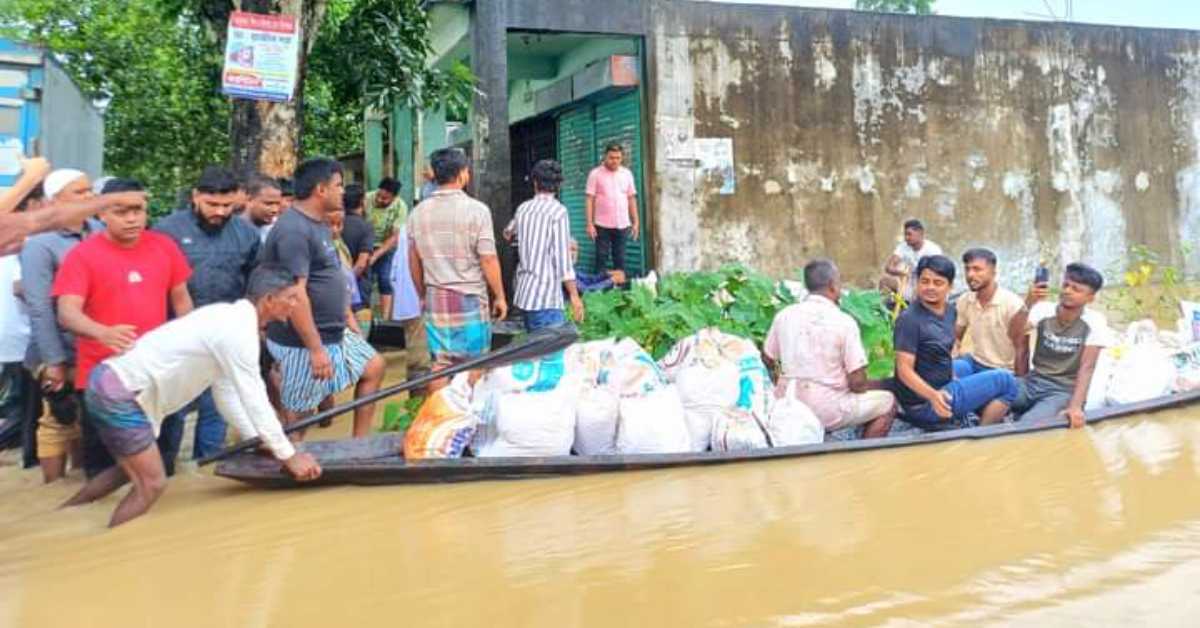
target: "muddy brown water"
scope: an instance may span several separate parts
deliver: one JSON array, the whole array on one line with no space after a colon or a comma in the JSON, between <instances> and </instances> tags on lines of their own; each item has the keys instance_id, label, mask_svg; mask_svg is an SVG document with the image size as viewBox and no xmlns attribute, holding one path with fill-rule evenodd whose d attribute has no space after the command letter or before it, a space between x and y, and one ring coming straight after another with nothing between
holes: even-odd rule
<instances>
[{"instance_id":1,"label":"muddy brown water","mask_svg":"<svg viewBox=\"0 0 1200 628\"><path fill-rule=\"evenodd\" d=\"M113 531L104 528L117 497L66 512L53 508L78 487L78 478L46 488L36 473L0 467L0 626L207 626L428 626L1037 625L1197 626L1200 603L1200 409L1146 415L1077 431L719 467L538 480L410 487L349 487L277 492L258 491L186 468L149 515ZM346 430L342 421L316 438Z\"/></svg>"}]
</instances>

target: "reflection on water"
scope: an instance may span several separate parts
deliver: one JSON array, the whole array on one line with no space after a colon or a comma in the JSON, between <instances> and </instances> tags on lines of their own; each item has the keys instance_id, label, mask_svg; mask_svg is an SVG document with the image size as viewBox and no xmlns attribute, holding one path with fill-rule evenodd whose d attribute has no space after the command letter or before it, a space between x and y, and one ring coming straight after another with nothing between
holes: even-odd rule
<instances>
[{"instance_id":1,"label":"reflection on water","mask_svg":"<svg viewBox=\"0 0 1200 628\"><path fill-rule=\"evenodd\" d=\"M785 625L916 623L923 625L1194 625L1200 604L1200 422L1182 410L1104 425L1081 432L1056 432L1004 439L731 466L516 482L259 492L195 472L176 478L152 514L112 532L103 528L116 499L73 511L52 511L76 484L42 487L36 474L0 468L0 626L193 626L428 625L432 626Z\"/></svg>"}]
</instances>

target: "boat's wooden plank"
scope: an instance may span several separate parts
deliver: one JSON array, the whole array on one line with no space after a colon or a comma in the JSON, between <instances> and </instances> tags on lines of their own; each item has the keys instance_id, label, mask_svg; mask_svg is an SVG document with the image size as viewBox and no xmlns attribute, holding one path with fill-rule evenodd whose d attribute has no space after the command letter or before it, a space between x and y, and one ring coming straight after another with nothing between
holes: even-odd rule
<instances>
[{"instance_id":1,"label":"boat's wooden plank","mask_svg":"<svg viewBox=\"0 0 1200 628\"><path fill-rule=\"evenodd\" d=\"M597 456L564 456L541 458L467 458L407 462L398 454L403 434L388 434L359 439L306 443L304 448L319 459L323 467L322 479L302 485L431 483L554 476L689 466L701 466L892 448L969 439L983 439L1065 428L1064 418L1040 422L1018 422L901 437L828 443L725 453L716 452L671 454ZM264 487L299 487L274 460L258 456L240 456L221 463L216 470L218 475ZM1095 423L1200 402L1200 390L1101 410L1089 414L1088 423Z\"/></svg>"}]
</instances>

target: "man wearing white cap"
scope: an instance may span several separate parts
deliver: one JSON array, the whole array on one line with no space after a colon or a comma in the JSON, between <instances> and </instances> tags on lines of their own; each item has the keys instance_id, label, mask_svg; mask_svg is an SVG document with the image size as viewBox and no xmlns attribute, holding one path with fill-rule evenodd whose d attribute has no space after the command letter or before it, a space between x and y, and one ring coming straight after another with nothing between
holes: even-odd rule
<instances>
[{"instance_id":1,"label":"man wearing white cap","mask_svg":"<svg viewBox=\"0 0 1200 628\"><path fill-rule=\"evenodd\" d=\"M51 289L55 275L67 253L97 227L81 217L60 230L35 235L27 240L20 254L22 285L29 312L32 336L25 355L25 366L37 379L43 393L52 397L74 393L69 374L75 363L74 337L59 325ZM46 412L38 420L38 453L45 480L49 482L61 477L65 470L67 453L78 450L80 443L80 423L65 424ZM50 173L42 183L46 203L85 201L93 196L88 176L79 170L61 169ZM112 463L107 461L85 461L85 473L94 474Z\"/></svg>"}]
</instances>

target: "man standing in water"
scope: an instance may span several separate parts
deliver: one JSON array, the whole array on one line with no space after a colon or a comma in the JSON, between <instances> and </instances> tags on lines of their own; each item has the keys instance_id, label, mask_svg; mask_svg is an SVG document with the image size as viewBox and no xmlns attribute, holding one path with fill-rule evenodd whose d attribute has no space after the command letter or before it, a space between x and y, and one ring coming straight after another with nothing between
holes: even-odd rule
<instances>
[{"instance_id":1,"label":"man standing in water","mask_svg":"<svg viewBox=\"0 0 1200 628\"><path fill-rule=\"evenodd\" d=\"M343 190L341 166L334 160L316 158L304 162L295 172L296 204L278 219L265 244L261 261L286 267L302 288L300 302L287 322L274 322L267 327L267 345L282 374L281 401L288 423L311 414L326 397L354 385L356 398L375 392L383 378L384 361L367 342L356 333L346 333L348 304L347 283L325 218L329 213L342 210ZM354 411L354 437L367 436L373 420L375 404L367 404Z\"/></svg>"},{"instance_id":2,"label":"man standing in water","mask_svg":"<svg viewBox=\"0 0 1200 628\"><path fill-rule=\"evenodd\" d=\"M256 262L260 247L259 233L245 221L233 214L239 191L238 183L232 172L222 167L211 166L204 170L192 192L192 211L176 212L160 221L154 229L174 239L193 270L187 288L195 306L200 307L219 302L234 302L244 296L247 279ZM193 453L195 458L202 458L220 449L225 441L226 424L216 407L211 391L205 391L194 402L183 409L177 419L166 423L167 455L177 452L183 437L183 418L191 410L197 411Z\"/></svg>"},{"instance_id":3,"label":"man standing in water","mask_svg":"<svg viewBox=\"0 0 1200 628\"><path fill-rule=\"evenodd\" d=\"M297 452L284 433L271 408L259 372L259 330L270 321L286 321L301 299L301 291L287 270L265 265L251 273L246 299L203 307L186 317L176 319L139 338L126 353L105 360L90 372L85 400L106 446L119 463L91 480L63 506L85 504L108 495L130 480L134 486L115 508L109 524L112 528L147 512L165 490L167 477L153 436L165 417L183 407L206 389L211 390L217 406L243 437L258 437L296 480L307 481L318 478L322 470L310 454ZM103 333L103 326L96 325L96 334Z\"/></svg>"},{"instance_id":4,"label":"man standing in water","mask_svg":"<svg viewBox=\"0 0 1200 628\"><path fill-rule=\"evenodd\" d=\"M1062 289L1057 306L1044 300L1049 294L1047 284L1037 282L1031 286L1023 306L1011 320L1010 331L1017 357L1015 363L1016 373L1020 375L1018 396L1013 405L1014 411L1023 413L1020 420L1043 421L1065 414L1072 429L1085 425L1084 405L1100 351L1113 342L1111 331L1103 314L1088 308L1103 285L1103 277L1098 271L1082 263L1072 263L1065 268ZM1029 335L1036 329L1037 341L1032 360L1033 371L1029 371Z\"/></svg>"},{"instance_id":5,"label":"man standing in water","mask_svg":"<svg viewBox=\"0 0 1200 628\"><path fill-rule=\"evenodd\" d=\"M925 228L920 220L911 219L904 222L904 242L898 245L885 266L885 272L903 286L902 295L910 305L916 298L918 277L916 268L920 260L928 256L944 254L941 247L925 237Z\"/></svg>"},{"instance_id":6,"label":"man standing in water","mask_svg":"<svg viewBox=\"0 0 1200 628\"><path fill-rule=\"evenodd\" d=\"M54 281L52 294L57 298L59 322L75 335L77 362L74 382L77 390L84 390L92 368L107 357L127 351L137 338L167 321L169 307L176 316L183 316L192 310L192 301L187 289L190 267L176 244L167 236L146 230L147 208L144 200L108 208L100 214L106 230L84 241L68 253ZM133 180L115 179L106 184L105 193L141 190L140 184ZM103 451L93 454L88 451L93 447L85 436L85 460L101 459L110 467L112 462ZM170 470L172 457L165 462Z\"/></svg>"},{"instance_id":7,"label":"man standing in water","mask_svg":"<svg viewBox=\"0 0 1200 628\"><path fill-rule=\"evenodd\" d=\"M929 431L962 427L968 414L977 413L982 424L996 423L1004 418L1017 395L1016 381L1010 372L1002 370L987 371L959 379L954 378L952 363L952 350L955 338L956 310L947 300L955 275L955 266L950 259L938 254L921 259L917 264L918 282L918 301L905 310L897 321L894 333L896 357L897 397L902 410L901 419L915 426Z\"/></svg>"},{"instance_id":8,"label":"man standing in water","mask_svg":"<svg viewBox=\"0 0 1200 628\"><path fill-rule=\"evenodd\" d=\"M616 143L607 145L602 165L594 168L589 174L586 185L586 228L588 237L594 241L596 245L594 275L604 275L608 268L608 257L611 249L614 270L625 271L625 250L627 233L635 242L639 237L639 222L635 182L632 173L622 165L624 155L622 146Z\"/></svg>"},{"instance_id":9,"label":"man standing in water","mask_svg":"<svg viewBox=\"0 0 1200 628\"><path fill-rule=\"evenodd\" d=\"M396 224L403 224L408 214L408 207L400 197L401 184L396 180L389 177L381 180L377 190L367 194L365 198L366 218L372 227L376 242L383 243L373 256L372 272L376 280L379 293L380 317L384 320L389 320L391 316L393 289L391 278L391 270L394 257L394 247L390 249L384 248L396 229Z\"/></svg>"},{"instance_id":10,"label":"man standing in water","mask_svg":"<svg viewBox=\"0 0 1200 628\"><path fill-rule=\"evenodd\" d=\"M965 252L962 257L969 291L960 296L956 303L957 315L956 334L958 342L970 341L971 353L959 355L954 362L955 376L961 378L992 369L1013 369L1015 355L1009 331L1011 320L1024 303L1019 296L996 283L996 256L992 251L982 248L974 248Z\"/></svg>"}]
</instances>

